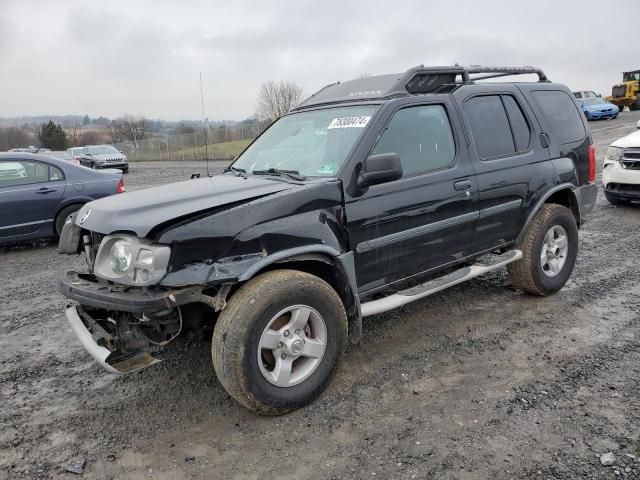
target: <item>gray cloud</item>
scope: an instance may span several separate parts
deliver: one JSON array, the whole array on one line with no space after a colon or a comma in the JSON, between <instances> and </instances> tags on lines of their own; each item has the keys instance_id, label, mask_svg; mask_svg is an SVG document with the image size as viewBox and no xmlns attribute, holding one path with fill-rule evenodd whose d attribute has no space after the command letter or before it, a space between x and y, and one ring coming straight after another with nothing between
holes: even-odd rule
<instances>
[{"instance_id":1,"label":"gray cloud","mask_svg":"<svg viewBox=\"0 0 640 480\"><path fill-rule=\"evenodd\" d=\"M628 3L624 18L607 19L611 3L601 0L538 1L531 3L491 0L480 2L467 0L455 2L410 0L391 2L372 0L367 2L286 0L219 2L138 1L84 2L78 0L56 1L7 1L0 16L0 116L38 114L88 113L92 115L116 116L126 112L164 118L197 118L200 110L199 72L204 72L206 111L211 118L242 118L252 114L259 85L267 79L296 81L309 95L326 83L352 78L362 73L379 74L401 71L416 64L535 64L545 68L550 78L576 88L594 89L607 94L624 69L639 68L637 52L626 39L635 37L635 19L640 16L640 4Z\"/></svg>"}]
</instances>

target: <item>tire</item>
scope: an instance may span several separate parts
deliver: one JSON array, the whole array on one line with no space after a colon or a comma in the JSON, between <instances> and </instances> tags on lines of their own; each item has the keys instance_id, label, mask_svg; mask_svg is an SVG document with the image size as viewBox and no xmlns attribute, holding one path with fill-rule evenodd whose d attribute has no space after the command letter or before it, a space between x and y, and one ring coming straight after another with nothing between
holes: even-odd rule
<instances>
[{"instance_id":1,"label":"tire","mask_svg":"<svg viewBox=\"0 0 640 480\"><path fill-rule=\"evenodd\" d=\"M99 168L96 163L92 162L91 164L91 168L94 170L98 170Z\"/></svg>"},{"instance_id":2,"label":"tire","mask_svg":"<svg viewBox=\"0 0 640 480\"><path fill-rule=\"evenodd\" d=\"M80 204L74 204L68 206L64 208L56 215L55 220L55 231L58 236L60 236L63 227L68 217L79 210L83 206Z\"/></svg>"},{"instance_id":3,"label":"tire","mask_svg":"<svg viewBox=\"0 0 640 480\"><path fill-rule=\"evenodd\" d=\"M608 192L604 190L605 199L606 197L607 201L613 205L627 205L630 203L627 201L622 199L616 195Z\"/></svg>"},{"instance_id":4,"label":"tire","mask_svg":"<svg viewBox=\"0 0 640 480\"><path fill-rule=\"evenodd\" d=\"M231 298L219 317L214 330L212 346L213 365L221 384L232 397L248 409L263 415L280 415L308 404L320 395L330 383L347 343L347 318L343 303L334 289L321 279L310 274L293 270L275 270L258 276L243 285ZM309 320L304 329L304 349L321 341L309 339L315 336L319 338L322 330L318 325L318 315L324 323L325 345L322 355L318 358L310 358L302 354L294 360L290 386L279 386L274 384L279 360L284 355L288 361L292 358L291 351L260 348L265 337L280 346L295 316L280 315L284 310L297 308L310 310ZM296 328L296 336L287 336L294 346L300 339ZM297 384L293 382L296 375L302 378ZM268 372L269 362L274 364L273 370Z\"/></svg>"},{"instance_id":5,"label":"tire","mask_svg":"<svg viewBox=\"0 0 640 480\"><path fill-rule=\"evenodd\" d=\"M127 174L129 170L129 167L124 167L126 168L122 168L122 170L123 174Z\"/></svg>"},{"instance_id":6,"label":"tire","mask_svg":"<svg viewBox=\"0 0 640 480\"><path fill-rule=\"evenodd\" d=\"M534 218L520 241L515 248L522 251L523 257L519 260L508 265L508 271L513 286L528 293L541 296L547 296L560 290L567 282L575 265L578 249L578 230L575 218L570 210L563 206L555 204L545 204ZM547 244L549 238L551 247L545 247L547 252L554 250L562 256L555 258L553 253L547 253L551 257L546 257L543 264L543 246ZM563 231L566 239L566 250L563 255L560 246ZM555 272L552 267L557 268Z\"/></svg>"},{"instance_id":7,"label":"tire","mask_svg":"<svg viewBox=\"0 0 640 480\"><path fill-rule=\"evenodd\" d=\"M639 106L637 102L629 105L628 106L628 107L630 111L634 111L638 110Z\"/></svg>"}]
</instances>

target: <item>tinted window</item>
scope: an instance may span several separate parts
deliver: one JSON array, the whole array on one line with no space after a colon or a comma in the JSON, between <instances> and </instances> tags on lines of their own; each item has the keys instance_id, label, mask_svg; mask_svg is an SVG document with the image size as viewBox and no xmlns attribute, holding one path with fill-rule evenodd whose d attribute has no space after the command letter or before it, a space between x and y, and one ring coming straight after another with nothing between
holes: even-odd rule
<instances>
[{"instance_id":1,"label":"tinted window","mask_svg":"<svg viewBox=\"0 0 640 480\"><path fill-rule=\"evenodd\" d=\"M455 155L455 145L451 127L447 114L443 106L439 105L428 105L401 109L393 117L374 148L371 154L394 153L399 155L403 166L404 176L438 169L450 165Z\"/></svg>"},{"instance_id":2,"label":"tinted window","mask_svg":"<svg viewBox=\"0 0 640 480\"><path fill-rule=\"evenodd\" d=\"M506 112L499 95L473 97L464 104L464 109L470 125L477 152L480 158L487 159L515 153L515 146Z\"/></svg>"},{"instance_id":3,"label":"tinted window","mask_svg":"<svg viewBox=\"0 0 640 480\"><path fill-rule=\"evenodd\" d=\"M502 98L509 118L517 152L521 152L528 149L531 137L531 131L526 119L520 107L514 98L508 95L504 95Z\"/></svg>"},{"instance_id":4,"label":"tinted window","mask_svg":"<svg viewBox=\"0 0 640 480\"><path fill-rule=\"evenodd\" d=\"M44 163L28 161L0 161L0 187L24 185L47 182L51 180L63 180L64 176L61 170L56 167L50 167Z\"/></svg>"},{"instance_id":5,"label":"tinted window","mask_svg":"<svg viewBox=\"0 0 640 480\"><path fill-rule=\"evenodd\" d=\"M586 133L579 112L573 100L569 95L562 91L534 91L532 94L533 99L539 107L551 130L547 133L554 138L559 144L564 144L584 140Z\"/></svg>"}]
</instances>

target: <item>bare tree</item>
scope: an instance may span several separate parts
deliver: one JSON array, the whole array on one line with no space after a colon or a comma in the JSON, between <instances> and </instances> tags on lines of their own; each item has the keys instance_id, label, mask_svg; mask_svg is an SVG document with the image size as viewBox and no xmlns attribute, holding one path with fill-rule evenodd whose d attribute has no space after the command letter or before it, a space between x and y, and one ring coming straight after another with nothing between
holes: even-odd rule
<instances>
[{"instance_id":1,"label":"bare tree","mask_svg":"<svg viewBox=\"0 0 640 480\"><path fill-rule=\"evenodd\" d=\"M144 137L148 123L144 117L136 117L132 115L125 115L122 117L114 120L111 125L112 129L111 134L112 141L115 142L122 140L127 140L136 142L144 138Z\"/></svg>"},{"instance_id":2,"label":"bare tree","mask_svg":"<svg viewBox=\"0 0 640 480\"><path fill-rule=\"evenodd\" d=\"M257 113L263 118L265 118L272 122L287 113L301 101L303 93L302 89L293 82L283 82L268 81L263 83L259 91L257 99Z\"/></svg>"},{"instance_id":3,"label":"bare tree","mask_svg":"<svg viewBox=\"0 0 640 480\"><path fill-rule=\"evenodd\" d=\"M73 126L67 129L66 132L70 142L72 146L76 147L80 146L79 143L81 135L78 124L74 122Z\"/></svg>"}]
</instances>

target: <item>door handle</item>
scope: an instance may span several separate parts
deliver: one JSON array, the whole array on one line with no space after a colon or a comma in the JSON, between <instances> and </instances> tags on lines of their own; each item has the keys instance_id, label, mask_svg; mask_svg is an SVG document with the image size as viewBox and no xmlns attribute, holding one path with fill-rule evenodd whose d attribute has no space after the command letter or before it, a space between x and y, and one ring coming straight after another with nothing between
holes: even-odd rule
<instances>
[{"instance_id":1,"label":"door handle","mask_svg":"<svg viewBox=\"0 0 640 480\"><path fill-rule=\"evenodd\" d=\"M462 180L454 182L454 189L457 191L462 191L469 190L471 187L471 181L469 180Z\"/></svg>"},{"instance_id":2,"label":"door handle","mask_svg":"<svg viewBox=\"0 0 640 480\"><path fill-rule=\"evenodd\" d=\"M56 191L56 189L52 189L44 187L39 189L34 193L41 194L46 194L51 193Z\"/></svg>"}]
</instances>

